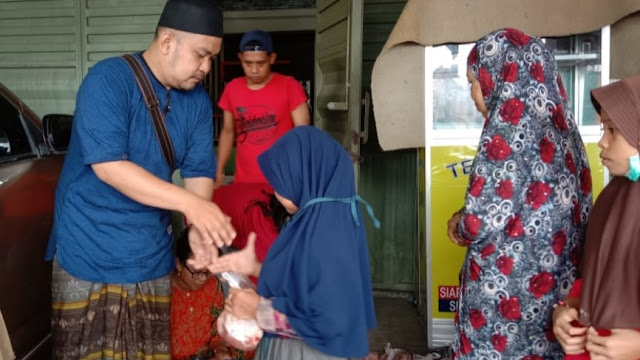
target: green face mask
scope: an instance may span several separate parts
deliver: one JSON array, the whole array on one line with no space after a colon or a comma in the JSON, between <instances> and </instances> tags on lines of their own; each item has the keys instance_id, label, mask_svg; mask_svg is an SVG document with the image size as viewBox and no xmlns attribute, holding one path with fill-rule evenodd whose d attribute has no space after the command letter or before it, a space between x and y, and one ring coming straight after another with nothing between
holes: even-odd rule
<instances>
[{"instance_id":1,"label":"green face mask","mask_svg":"<svg viewBox=\"0 0 640 360\"><path fill-rule=\"evenodd\" d=\"M640 155L636 153L636 155L629 157L629 170L626 175L626 177L632 181L637 181L640 177Z\"/></svg>"}]
</instances>

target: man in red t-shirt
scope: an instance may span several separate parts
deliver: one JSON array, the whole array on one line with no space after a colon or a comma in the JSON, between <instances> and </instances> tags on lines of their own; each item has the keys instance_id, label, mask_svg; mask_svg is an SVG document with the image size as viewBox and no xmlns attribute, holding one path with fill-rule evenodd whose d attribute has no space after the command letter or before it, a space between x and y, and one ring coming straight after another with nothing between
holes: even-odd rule
<instances>
[{"instance_id":1,"label":"man in red t-shirt","mask_svg":"<svg viewBox=\"0 0 640 360\"><path fill-rule=\"evenodd\" d=\"M224 170L231 153L234 137L237 145L234 182L251 183L267 183L257 163L257 157L285 133L294 126L309 125L310 118L306 95L300 83L292 77L271 72L271 66L276 60L271 37L268 33L261 30L253 30L245 33L240 42L240 50L238 54L245 76L237 78L228 83L218 103L219 107L224 110L223 123L219 139L218 154L218 164L216 176L216 187L222 186L224 181Z\"/></svg>"}]
</instances>

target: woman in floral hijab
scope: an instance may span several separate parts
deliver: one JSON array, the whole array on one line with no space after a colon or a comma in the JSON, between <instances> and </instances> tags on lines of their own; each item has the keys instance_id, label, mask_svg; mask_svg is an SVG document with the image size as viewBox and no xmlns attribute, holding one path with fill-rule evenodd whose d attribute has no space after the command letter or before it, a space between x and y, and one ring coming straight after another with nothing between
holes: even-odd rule
<instances>
[{"instance_id":1,"label":"woman in floral hijab","mask_svg":"<svg viewBox=\"0 0 640 360\"><path fill-rule=\"evenodd\" d=\"M502 29L489 34L478 41L468 57L468 75L473 101L486 120L472 170L463 208L449 220L449 235L453 242L469 247L460 275L461 295L456 321L456 333L453 346L455 359L521 359L530 360L562 358L562 351L551 332L552 305L565 297L575 279L580 249L584 240L586 219L592 203L591 181L586 154L557 69L553 53L541 40L514 29Z\"/></svg>"}]
</instances>

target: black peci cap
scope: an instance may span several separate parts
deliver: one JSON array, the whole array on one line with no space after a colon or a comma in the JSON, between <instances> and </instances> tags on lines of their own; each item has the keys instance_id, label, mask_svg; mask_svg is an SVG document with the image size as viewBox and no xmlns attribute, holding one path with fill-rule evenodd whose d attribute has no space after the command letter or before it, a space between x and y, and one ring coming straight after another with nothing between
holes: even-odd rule
<instances>
[{"instance_id":1,"label":"black peci cap","mask_svg":"<svg viewBox=\"0 0 640 360\"><path fill-rule=\"evenodd\" d=\"M181 31L223 38L223 15L222 11L217 5L215 0L169 0L165 5L159 21L158 26L161 26Z\"/></svg>"}]
</instances>

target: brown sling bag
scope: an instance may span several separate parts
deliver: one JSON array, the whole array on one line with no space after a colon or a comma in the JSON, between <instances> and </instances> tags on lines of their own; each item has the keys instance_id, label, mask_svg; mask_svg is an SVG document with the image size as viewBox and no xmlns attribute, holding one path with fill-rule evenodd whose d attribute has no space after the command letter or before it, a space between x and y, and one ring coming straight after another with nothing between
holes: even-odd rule
<instances>
[{"instance_id":1,"label":"brown sling bag","mask_svg":"<svg viewBox=\"0 0 640 360\"><path fill-rule=\"evenodd\" d=\"M153 123L155 131L165 159L169 165L172 172L175 168L175 158L172 143L165 124L163 115L159 109L159 102L156 96L151 83L139 60L131 54L127 54L122 56L132 69L134 73L137 83L142 93Z\"/></svg>"}]
</instances>

